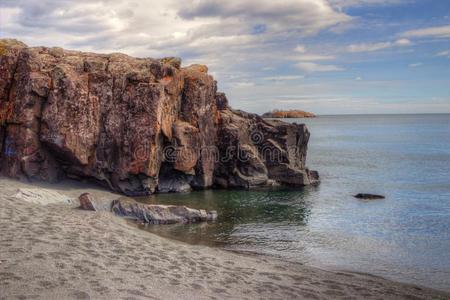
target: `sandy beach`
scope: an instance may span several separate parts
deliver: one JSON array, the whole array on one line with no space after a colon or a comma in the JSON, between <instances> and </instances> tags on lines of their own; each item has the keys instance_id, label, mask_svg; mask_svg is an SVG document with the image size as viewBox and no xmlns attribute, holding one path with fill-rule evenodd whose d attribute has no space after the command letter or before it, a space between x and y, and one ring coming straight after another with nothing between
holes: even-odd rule
<instances>
[{"instance_id":1,"label":"sandy beach","mask_svg":"<svg viewBox=\"0 0 450 300\"><path fill-rule=\"evenodd\" d=\"M104 212L83 211L76 208L76 203L71 205L62 203L43 205L30 203L11 197L19 188L28 188L37 186L0 177L0 299L294 299L450 299L450 294L425 288L390 281L378 277L347 272L332 272L277 260L271 257L242 255L208 247L190 245L162 238L148 232L140 230L125 220ZM117 195L93 186L72 182L66 182L57 185L41 184L37 185L74 198L83 192L89 192L100 198L117 198Z\"/></svg>"}]
</instances>

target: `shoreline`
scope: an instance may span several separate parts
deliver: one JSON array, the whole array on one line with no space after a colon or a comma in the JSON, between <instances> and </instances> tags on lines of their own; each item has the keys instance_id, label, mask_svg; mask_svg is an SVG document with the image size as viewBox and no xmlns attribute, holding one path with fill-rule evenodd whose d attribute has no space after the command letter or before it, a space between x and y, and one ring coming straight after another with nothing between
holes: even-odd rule
<instances>
[{"instance_id":1,"label":"shoreline","mask_svg":"<svg viewBox=\"0 0 450 300\"><path fill-rule=\"evenodd\" d=\"M159 298L170 299L184 298L207 299L215 298L246 299L265 298L280 299L293 298L330 299L355 297L373 299L377 298L392 299L443 299L450 298L450 293L419 286L396 282L373 275L342 271L330 271L289 262L259 254L248 254L206 246L191 245L175 240L164 238L140 229L126 221L109 213L77 210L73 205L59 204L39 205L8 197L18 188L39 187L59 192L74 199L83 192L89 192L100 198L112 198L118 195L93 185L69 181L56 184L37 183L31 184L0 177L0 298L12 298L21 296L51 299L56 298L98 299L132 297L138 299Z\"/></svg>"}]
</instances>

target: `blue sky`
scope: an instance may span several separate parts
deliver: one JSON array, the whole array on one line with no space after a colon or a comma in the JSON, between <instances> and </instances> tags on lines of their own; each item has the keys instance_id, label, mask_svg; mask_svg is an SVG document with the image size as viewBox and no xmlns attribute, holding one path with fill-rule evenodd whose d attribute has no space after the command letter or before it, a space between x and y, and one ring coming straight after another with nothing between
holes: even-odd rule
<instances>
[{"instance_id":1,"label":"blue sky","mask_svg":"<svg viewBox=\"0 0 450 300\"><path fill-rule=\"evenodd\" d=\"M260 113L276 108L285 109L304 109L320 114L365 113L450 113L450 0L237 0L136 1L108 0L102 1L72 0L1 0L0 5L0 37L17 38L32 46L59 46L72 49L101 52L121 52L140 57L181 56L184 64L197 63L207 64L217 80L220 90L226 92L232 105L237 108Z\"/></svg>"}]
</instances>

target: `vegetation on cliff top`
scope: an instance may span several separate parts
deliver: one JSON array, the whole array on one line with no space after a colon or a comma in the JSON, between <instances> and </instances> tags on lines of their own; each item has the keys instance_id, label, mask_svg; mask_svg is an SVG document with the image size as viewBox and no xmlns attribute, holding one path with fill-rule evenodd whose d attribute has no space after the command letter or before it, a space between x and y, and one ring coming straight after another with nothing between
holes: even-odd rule
<instances>
[{"instance_id":1,"label":"vegetation on cliff top","mask_svg":"<svg viewBox=\"0 0 450 300\"><path fill-rule=\"evenodd\" d=\"M311 118L316 117L316 115L312 113L300 110L273 110L273 111L265 113L261 116L264 118Z\"/></svg>"}]
</instances>

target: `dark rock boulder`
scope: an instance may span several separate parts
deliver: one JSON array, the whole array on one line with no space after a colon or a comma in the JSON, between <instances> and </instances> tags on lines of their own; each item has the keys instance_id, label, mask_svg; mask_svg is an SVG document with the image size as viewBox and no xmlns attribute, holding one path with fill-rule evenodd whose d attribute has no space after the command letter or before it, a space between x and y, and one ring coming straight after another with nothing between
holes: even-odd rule
<instances>
[{"instance_id":1,"label":"dark rock boulder","mask_svg":"<svg viewBox=\"0 0 450 300\"><path fill-rule=\"evenodd\" d=\"M78 199L80 204L79 208L83 210L100 211L106 211L110 212L111 210L112 205L112 201L107 199L102 199L96 198L92 195L89 193L84 193L80 195Z\"/></svg>"},{"instance_id":2,"label":"dark rock boulder","mask_svg":"<svg viewBox=\"0 0 450 300\"><path fill-rule=\"evenodd\" d=\"M356 197L354 198L369 200L381 199L385 199L385 196L375 194L359 193L353 197Z\"/></svg>"},{"instance_id":3,"label":"dark rock boulder","mask_svg":"<svg viewBox=\"0 0 450 300\"><path fill-rule=\"evenodd\" d=\"M88 193L84 193L80 195L78 199L80 203L80 209L85 210L89 210L96 211L96 210L93 203L94 202L92 196Z\"/></svg>"},{"instance_id":4,"label":"dark rock boulder","mask_svg":"<svg viewBox=\"0 0 450 300\"><path fill-rule=\"evenodd\" d=\"M194 65L182 68L179 58L151 59L134 58L121 54L99 54L65 50L60 48L30 47L13 40L0 40L0 172L9 177L55 181L61 178L86 179L94 180L116 191L129 195L145 195L157 192L173 192L214 187L248 187L275 183L305 185L319 181L317 174L307 170L305 163L309 133L305 126L265 120L256 115L230 109L225 94L217 92L216 82L204 65Z\"/></svg>"}]
</instances>

